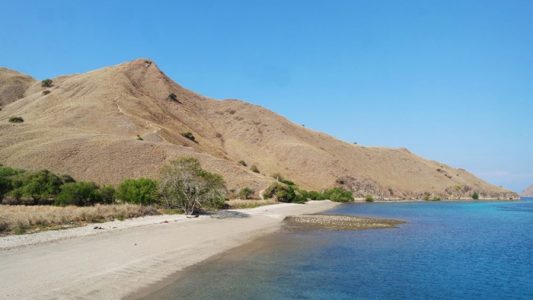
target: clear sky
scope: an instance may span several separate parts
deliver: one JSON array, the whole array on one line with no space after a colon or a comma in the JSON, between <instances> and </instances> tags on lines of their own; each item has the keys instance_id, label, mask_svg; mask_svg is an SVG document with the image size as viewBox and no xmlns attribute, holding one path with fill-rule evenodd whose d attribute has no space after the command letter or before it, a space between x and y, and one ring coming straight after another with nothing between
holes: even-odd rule
<instances>
[{"instance_id":1,"label":"clear sky","mask_svg":"<svg viewBox=\"0 0 533 300\"><path fill-rule=\"evenodd\" d=\"M310 1L283 0L279 1L55 1L0 1L0 65L21 71L40 79L64 74L79 73L141 57L153 59L169 76L187 88L213 98L239 98L268 108L310 128L329 133L343 140L371 146L406 147L421 156L464 168L493 183L518 191L533 182L533 1L467 1L395 1Z\"/></svg>"}]
</instances>

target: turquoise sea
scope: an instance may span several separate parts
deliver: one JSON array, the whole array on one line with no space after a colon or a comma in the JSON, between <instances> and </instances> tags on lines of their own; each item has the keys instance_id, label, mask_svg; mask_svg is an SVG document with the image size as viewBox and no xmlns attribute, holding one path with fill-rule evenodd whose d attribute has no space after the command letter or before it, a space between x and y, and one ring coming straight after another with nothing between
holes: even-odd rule
<instances>
[{"instance_id":1,"label":"turquoise sea","mask_svg":"<svg viewBox=\"0 0 533 300\"><path fill-rule=\"evenodd\" d=\"M401 219L408 222L393 229L376 229L359 231L287 230L268 236L189 269L168 286L151 295L148 299L533 299L533 198L521 201L505 202L424 202L344 204L326 213L371 216Z\"/></svg>"}]
</instances>

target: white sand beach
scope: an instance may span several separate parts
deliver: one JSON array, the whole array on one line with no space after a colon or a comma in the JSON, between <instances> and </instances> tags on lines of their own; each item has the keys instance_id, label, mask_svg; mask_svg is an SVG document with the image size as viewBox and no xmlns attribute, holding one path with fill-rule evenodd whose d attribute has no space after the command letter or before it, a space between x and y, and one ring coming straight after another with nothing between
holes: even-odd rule
<instances>
[{"instance_id":1,"label":"white sand beach","mask_svg":"<svg viewBox=\"0 0 533 300\"><path fill-rule=\"evenodd\" d=\"M304 205L296 204L278 204L250 209L234 210L235 214L224 218L201 217L194 219L187 219L169 215L167 224L165 216L139 221L129 221L131 225L116 225L105 223L57 233L44 232L26 236L0 238L0 299L26 299L30 298L47 299L118 299L126 297L157 283L180 270L247 242L260 236L278 230L285 216L315 213L332 208L338 204L330 201L311 201ZM93 226L99 226L103 228L95 230Z\"/></svg>"}]
</instances>

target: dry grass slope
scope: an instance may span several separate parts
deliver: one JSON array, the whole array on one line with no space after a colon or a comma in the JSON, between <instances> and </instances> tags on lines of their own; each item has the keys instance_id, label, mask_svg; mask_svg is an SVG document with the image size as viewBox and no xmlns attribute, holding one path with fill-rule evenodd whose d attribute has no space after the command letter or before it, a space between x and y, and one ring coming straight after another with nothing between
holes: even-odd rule
<instances>
[{"instance_id":1,"label":"dry grass slope","mask_svg":"<svg viewBox=\"0 0 533 300\"><path fill-rule=\"evenodd\" d=\"M516 198L516 194L484 182L465 171L421 158L404 149L369 148L345 143L326 134L303 128L264 108L236 100L212 100L187 90L171 80L152 61L140 59L134 61L82 74L54 78L54 85L45 96L41 84L33 84L24 92L24 97L4 107L0 114L0 162L12 166L31 169L47 168L56 172L72 174L77 179L116 184L124 178L145 176L156 177L161 166L174 158L185 155L197 157L206 169L224 175L230 189L252 188L257 191L265 189L273 180L269 175L279 173L307 189L319 190L339 185L353 190L356 196L373 195L377 198L422 198L427 194L441 198L469 198L474 191L479 192L482 198ZM26 122L12 125L7 121L10 116L22 116ZM256 165L261 173L255 173L238 162L243 160L249 166ZM191 131L195 141L182 136Z\"/></svg>"}]
</instances>

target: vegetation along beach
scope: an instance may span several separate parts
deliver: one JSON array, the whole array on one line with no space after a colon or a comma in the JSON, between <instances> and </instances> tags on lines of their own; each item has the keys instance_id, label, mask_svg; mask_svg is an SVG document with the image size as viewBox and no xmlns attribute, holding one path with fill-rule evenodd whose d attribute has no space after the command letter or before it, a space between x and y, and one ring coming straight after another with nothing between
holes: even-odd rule
<instances>
[{"instance_id":1,"label":"vegetation along beach","mask_svg":"<svg viewBox=\"0 0 533 300\"><path fill-rule=\"evenodd\" d=\"M533 222L533 142L533 72L533 4L526 1L292 1L102 1L24 1L3 2L0 28L0 299L421 299L533 299Z\"/></svg>"}]
</instances>

